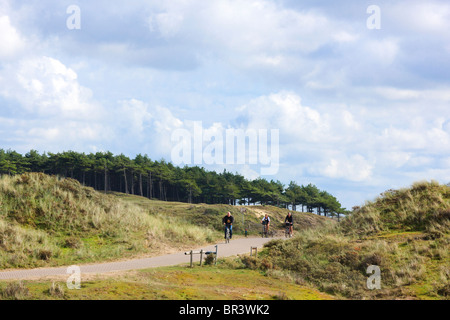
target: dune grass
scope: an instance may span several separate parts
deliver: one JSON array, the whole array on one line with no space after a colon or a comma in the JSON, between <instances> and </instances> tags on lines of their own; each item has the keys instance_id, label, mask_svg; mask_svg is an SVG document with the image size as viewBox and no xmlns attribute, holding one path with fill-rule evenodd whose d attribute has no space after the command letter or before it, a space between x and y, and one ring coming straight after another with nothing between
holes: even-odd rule
<instances>
[{"instance_id":1,"label":"dune grass","mask_svg":"<svg viewBox=\"0 0 450 320\"><path fill-rule=\"evenodd\" d=\"M307 286L294 283L288 279L269 277L258 271L243 269L235 270L228 267L221 260L217 267L208 266L192 268L181 266L157 268L121 273L114 276L91 276L88 280L82 281L80 290L71 290L67 288L64 280L59 279L47 280L37 280L0 282L0 299L9 300L140 300L245 300L330 300L334 297Z\"/></svg>"},{"instance_id":2,"label":"dune grass","mask_svg":"<svg viewBox=\"0 0 450 320\"><path fill-rule=\"evenodd\" d=\"M345 219L342 224L342 227L345 232L363 236L370 234L374 234L385 231L422 231L426 233L431 237L438 237L447 233L450 228L450 187L446 185L442 185L434 181L429 182L424 181L414 183L410 188L404 188L397 190L389 190L383 193L375 201L369 201L363 206L355 210L349 219Z\"/></svg>"},{"instance_id":3,"label":"dune grass","mask_svg":"<svg viewBox=\"0 0 450 320\"><path fill-rule=\"evenodd\" d=\"M432 182L419 182L408 188L388 191L373 202L369 202L339 224L330 224L298 233L294 239L286 241L273 241L266 244L258 259L242 256L241 261L250 269L264 271L270 274L274 272L284 274L300 282L305 282L323 291L345 299L450 299L450 220L449 216L450 198L449 187ZM367 287L367 268L371 265L379 266L381 273L381 289L371 290Z\"/></svg>"},{"instance_id":4,"label":"dune grass","mask_svg":"<svg viewBox=\"0 0 450 320\"><path fill-rule=\"evenodd\" d=\"M259 220L261 213L270 213L276 227L280 227L287 210L273 207L245 207L245 216L241 212L241 207L226 205L191 204L153 200L136 196L117 193L105 194L83 186L78 181L71 179L64 179L39 173L29 173L21 175L0 177L0 268L26 268L63 265L87 262L95 262L129 258L140 255L151 256L181 250L215 241L222 237L222 217L229 211L235 216L234 235L243 235L246 228L249 235L259 234L261 226ZM313 226L321 223L326 218L304 214L307 223ZM298 214L300 225L303 220L303 214Z\"/></svg>"},{"instance_id":5,"label":"dune grass","mask_svg":"<svg viewBox=\"0 0 450 320\"><path fill-rule=\"evenodd\" d=\"M62 179L42 174L33 173L19 176L4 176L0 178L0 268L20 268L67 264L124 258L139 254L151 255L191 245L211 242L220 235L212 229L196 226L178 217L168 217L157 213L153 213L136 204L124 201L113 195L107 195L97 192L91 188L84 187L73 179Z\"/></svg>"},{"instance_id":6,"label":"dune grass","mask_svg":"<svg viewBox=\"0 0 450 320\"><path fill-rule=\"evenodd\" d=\"M286 241L276 240L267 243L256 259L247 255L223 260L220 266L190 270L180 267L163 268L133 272L117 277L112 276L85 282L81 291L71 291L48 281L4 282L0 284L2 297L6 299L152 299L324 299L332 297L344 299L450 299L450 187L433 182L418 182L407 188L388 191L354 211L340 223L312 215L295 213L298 229L294 238ZM267 211L280 226L287 210L270 207L246 207L245 221L238 206L172 203L119 194L105 195L84 187L74 180L51 177L41 174L28 174L15 177L4 176L0 180L0 268L46 266L125 258L142 254L149 255L158 254L171 248L179 250L184 247L206 243L222 236L220 219L229 210L236 217L236 228L240 233L248 226L256 234L259 230L259 217ZM381 289L371 290L367 287L367 268L372 264L381 269ZM230 284L222 283L225 278L238 279Z\"/></svg>"},{"instance_id":7,"label":"dune grass","mask_svg":"<svg viewBox=\"0 0 450 320\"><path fill-rule=\"evenodd\" d=\"M237 206L222 204L193 204L177 202L171 202L149 199L133 195L127 195L120 193L111 193L120 199L140 206L151 213L168 217L168 219L175 217L199 226L212 229L222 233L223 227L221 221L228 211L234 216L233 233L236 235L243 235L246 228L248 235L259 235L261 231L261 219L267 213L270 217L273 230L284 230L284 220L289 210L282 208L271 206ZM328 218L311 213L305 212L293 212L294 222L298 228L304 230L320 226L330 221L335 222Z\"/></svg>"}]
</instances>

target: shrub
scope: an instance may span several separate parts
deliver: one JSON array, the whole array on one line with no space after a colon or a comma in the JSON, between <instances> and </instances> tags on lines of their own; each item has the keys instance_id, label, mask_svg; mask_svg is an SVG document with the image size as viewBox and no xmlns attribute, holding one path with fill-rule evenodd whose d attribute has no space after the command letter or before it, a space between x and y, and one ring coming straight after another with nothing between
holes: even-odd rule
<instances>
[{"instance_id":1,"label":"shrub","mask_svg":"<svg viewBox=\"0 0 450 320\"><path fill-rule=\"evenodd\" d=\"M206 265L210 265L214 264L215 259L215 255L214 253L210 253L205 256L205 260L204 264Z\"/></svg>"},{"instance_id":2,"label":"shrub","mask_svg":"<svg viewBox=\"0 0 450 320\"><path fill-rule=\"evenodd\" d=\"M437 290L437 292L438 294L445 297L450 297L450 283L448 283L443 285Z\"/></svg>"},{"instance_id":3,"label":"shrub","mask_svg":"<svg viewBox=\"0 0 450 320\"><path fill-rule=\"evenodd\" d=\"M49 250L42 249L38 251L37 255L40 260L45 260L45 261L49 260L52 256L52 252Z\"/></svg>"},{"instance_id":4,"label":"shrub","mask_svg":"<svg viewBox=\"0 0 450 320\"><path fill-rule=\"evenodd\" d=\"M360 269L365 273L367 269L367 267L371 265L380 266L382 265L383 261L382 255L378 253L373 253L375 254L371 254L363 258L360 264Z\"/></svg>"},{"instance_id":5,"label":"shrub","mask_svg":"<svg viewBox=\"0 0 450 320\"><path fill-rule=\"evenodd\" d=\"M245 256L241 256L242 263L243 263L245 267L249 269L254 270L258 268L258 263L256 258L244 255Z\"/></svg>"},{"instance_id":6,"label":"shrub","mask_svg":"<svg viewBox=\"0 0 450 320\"><path fill-rule=\"evenodd\" d=\"M48 291L48 294L53 297L60 298L64 298L65 294L64 290L62 286L59 285L61 284L56 284L53 282Z\"/></svg>"},{"instance_id":7,"label":"shrub","mask_svg":"<svg viewBox=\"0 0 450 320\"><path fill-rule=\"evenodd\" d=\"M22 282L13 282L8 284L6 288L2 290L2 294L3 298L7 299L18 300L22 300L26 298L30 295L29 290Z\"/></svg>"},{"instance_id":8,"label":"shrub","mask_svg":"<svg viewBox=\"0 0 450 320\"><path fill-rule=\"evenodd\" d=\"M69 248L75 249L79 249L82 245L83 243L79 238L73 237L69 237L65 239L64 243L64 247Z\"/></svg>"}]
</instances>

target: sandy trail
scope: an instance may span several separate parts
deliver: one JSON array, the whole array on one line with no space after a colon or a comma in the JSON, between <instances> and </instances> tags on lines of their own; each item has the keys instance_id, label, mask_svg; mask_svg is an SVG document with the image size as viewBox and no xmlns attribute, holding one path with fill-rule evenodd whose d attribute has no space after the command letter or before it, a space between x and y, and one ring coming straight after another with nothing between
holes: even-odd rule
<instances>
[{"instance_id":1,"label":"sandy trail","mask_svg":"<svg viewBox=\"0 0 450 320\"><path fill-rule=\"evenodd\" d=\"M190 255L186 255L182 252L154 257L134 259L123 261L79 265L82 274L101 274L113 272L133 270L176 265L184 263L189 263L190 259ZM223 242L217 244L218 248L218 258L225 257L234 256L239 254L250 253L251 246L260 248L267 242L277 238L262 238L253 237L251 238L244 238L232 239L230 243L226 244ZM0 271L0 280L11 280L9 279L21 280L54 276L68 275L66 267L43 268L18 270ZM198 251L202 249L205 251L216 251L215 244L198 248L193 248L193 250ZM199 263L199 255L194 255L194 263Z\"/></svg>"}]
</instances>

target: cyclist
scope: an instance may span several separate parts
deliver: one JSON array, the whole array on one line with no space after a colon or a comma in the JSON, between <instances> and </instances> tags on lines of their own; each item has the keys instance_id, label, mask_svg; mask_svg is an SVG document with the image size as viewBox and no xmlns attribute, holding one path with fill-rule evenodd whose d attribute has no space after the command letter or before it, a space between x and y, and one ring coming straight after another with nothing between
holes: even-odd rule
<instances>
[{"instance_id":1,"label":"cyclist","mask_svg":"<svg viewBox=\"0 0 450 320\"><path fill-rule=\"evenodd\" d=\"M291 212L288 212L288 214L285 219L285 221L284 221L286 225L289 225L289 231L292 236L293 232L293 217Z\"/></svg>"},{"instance_id":2,"label":"cyclist","mask_svg":"<svg viewBox=\"0 0 450 320\"><path fill-rule=\"evenodd\" d=\"M222 219L223 224L225 227L224 232L225 230L225 239L226 237L226 233L228 227L230 231L230 240L232 237L232 225L234 221L234 217L232 216L230 212L228 212L226 216Z\"/></svg>"},{"instance_id":3,"label":"cyclist","mask_svg":"<svg viewBox=\"0 0 450 320\"><path fill-rule=\"evenodd\" d=\"M266 234L268 234L269 233L270 219L268 215L269 214L265 214L265 215L261 221L262 224L266 226Z\"/></svg>"}]
</instances>

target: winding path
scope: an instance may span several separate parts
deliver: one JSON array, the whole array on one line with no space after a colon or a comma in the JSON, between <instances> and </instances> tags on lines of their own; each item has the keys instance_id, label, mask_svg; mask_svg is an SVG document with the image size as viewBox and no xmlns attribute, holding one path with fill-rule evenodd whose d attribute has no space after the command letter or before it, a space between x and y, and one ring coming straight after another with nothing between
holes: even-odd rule
<instances>
[{"instance_id":1,"label":"winding path","mask_svg":"<svg viewBox=\"0 0 450 320\"><path fill-rule=\"evenodd\" d=\"M94 274L101 274L111 272L124 271L176 265L184 263L189 263L190 259L189 255L185 255L183 250L183 252L154 257L135 259L123 261L80 265L81 274L85 273ZM277 238L259 238L254 237L250 238L240 238L232 240L229 244L221 243L218 244L218 258L232 256L245 253L250 253L250 247L256 247L261 248L264 243ZM21 280L53 276L68 275L67 271L67 267L56 267L52 268L45 268L16 270L0 271L0 280L6 280L10 279ZM194 250L215 251L215 245L208 246L192 249ZM199 263L199 255L194 255L194 262Z\"/></svg>"}]
</instances>

